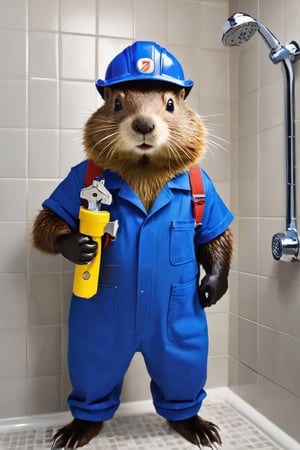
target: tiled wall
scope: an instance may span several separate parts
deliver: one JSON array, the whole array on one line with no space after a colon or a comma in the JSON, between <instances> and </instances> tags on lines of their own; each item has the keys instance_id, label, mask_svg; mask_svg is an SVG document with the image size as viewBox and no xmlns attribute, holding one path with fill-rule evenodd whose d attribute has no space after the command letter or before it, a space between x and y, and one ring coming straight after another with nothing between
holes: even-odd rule
<instances>
[{"instance_id":1,"label":"tiled wall","mask_svg":"<svg viewBox=\"0 0 300 450\"><path fill-rule=\"evenodd\" d=\"M232 274L231 281L230 316L230 347L229 382L234 390L292 436L300 441L299 417L300 407L300 265L274 261L271 254L271 240L274 233L285 231L285 188L284 95L282 67L273 65L268 58L268 48L258 34L245 45L230 50L231 122L232 143L231 150L231 203L236 216L235 225L239 232L238 245L235 264L237 271ZM300 41L299 19L300 15L300 3L296 0L238 0L229 2L230 12L244 11L258 18L267 25L284 45L292 40ZM296 155L300 158L300 60L294 65L296 77ZM299 193L300 175L298 165L297 185ZM300 199L298 195L298 216L300 209Z\"/></svg>"},{"instance_id":2,"label":"tiled wall","mask_svg":"<svg viewBox=\"0 0 300 450\"><path fill-rule=\"evenodd\" d=\"M96 78L104 76L105 66L115 54L136 39L153 39L164 45L181 60L187 76L195 80L195 86L189 98L190 105L200 111L211 131L208 155L204 164L226 201L229 202L229 168L228 133L228 52L220 44L220 29L227 14L227 0L200 1L185 0L0 0L0 147L0 197L1 201L0 224L1 247L0 272L0 418L57 411L65 408L65 399L69 389L66 365L67 312L72 282L72 266L58 257L48 257L32 249L30 243L30 228L42 201L49 194L72 165L82 160L84 156L81 144L82 125L101 102L93 83ZM208 386L227 385L228 365L228 296L209 312L211 341ZM148 378L141 359L136 357L125 381L123 399L128 400L149 398Z\"/></svg>"}]
</instances>

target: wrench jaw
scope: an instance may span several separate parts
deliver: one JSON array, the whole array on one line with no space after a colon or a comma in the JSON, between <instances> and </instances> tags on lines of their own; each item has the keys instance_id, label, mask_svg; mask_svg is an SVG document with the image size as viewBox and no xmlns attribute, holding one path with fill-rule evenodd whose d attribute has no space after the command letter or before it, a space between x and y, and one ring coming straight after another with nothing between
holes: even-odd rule
<instances>
[{"instance_id":1,"label":"wrench jaw","mask_svg":"<svg viewBox=\"0 0 300 450\"><path fill-rule=\"evenodd\" d=\"M118 230L119 226L119 224L118 220L114 220L116 221L112 221L108 222L103 231L111 236L111 240L114 241L116 240Z\"/></svg>"},{"instance_id":2,"label":"wrench jaw","mask_svg":"<svg viewBox=\"0 0 300 450\"><path fill-rule=\"evenodd\" d=\"M88 209L94 211L101 211L101 204L111 205L112 201L112 196L109 191L105 188L104 184L104 180L103 178L99 180L94 179L93 184L90 186L82 189L80 193L80 197L88 202Z\"/></svg>"},{"instance_id":3,"label":"wrench jaw","mask_svg":"<svg viewBox=\"0 0 300 450\"><path fill-rule=\"evenodd\" d=\"M110 192L106 188L104 185L105 181L103 177L99 179L94 179L92 185L82 189L80 193L80 197L88 202L88 207L87 209L91 211L100 212L102 204L111 205L112 201L112 196ZM118 220L113 221L109 221L105 227L104 232L110 235L112 240L115 240L116 238L119 225Z\"/></svg>"}]
</instances>

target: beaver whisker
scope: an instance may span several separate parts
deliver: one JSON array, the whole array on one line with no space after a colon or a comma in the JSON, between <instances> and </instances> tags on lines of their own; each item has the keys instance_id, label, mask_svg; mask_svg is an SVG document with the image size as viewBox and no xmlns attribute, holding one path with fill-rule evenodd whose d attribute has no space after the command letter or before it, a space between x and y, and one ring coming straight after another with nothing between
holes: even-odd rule
<instances>
[{"instance_id":1,"label":"beaver whisker","mask_svg":"<svg viewBox=\"0 0 300 450\"><path fill-rule=\"evenodd\" d=\"M209 127L208 130L208 137L212 137L227 144L229 144L229 140L228 140L217 135L213 133L211 133Z\"/></svg>"},{"instance_id":2,"label":"beaver whisker","mask_svg":"<svg viewBox=\"0 0 300 450\"><path fill-rule=\"evenodd\" d=\"M113 154L113 149L110 145L106 145L103 150L102 148L101 151L101 152L96 155L96 161L97 165L99 163L100 167L103 163L103 159L105 153L106 154L105 157L106 161L109 161L111 157L112 152Z\"/></svg>"},{"instance_id":3,"label":"beaver whisker","mask_svg":"<svg viewBox=\"0 0 300 450\"><path fill-rule=\"evenodd\" d=\"M93 128L99 129L99 128L103 129L104 128L111 127L115 127L116 129L119 125L119 123L113 120L101 120L97 119L91 124L89 124L89 130Z\"/></svg>"},{"instance_id":4,"label":"beaver whisker","mask_svg":"<svg viewBox=\"0 0 300 450\"><path fill-rule=\"evenodd\" d=\"M114 136L118 135L119 133L120 132L117 132L113 133L109 134L111 135L106 135L98 140L93 146L93 150L94 149L108 139L110 139ZM117 139L113 139L107 144L110 145L111 145L117 142ZM101 150L105 150L106 147L105 147Z\"/></svg>"},{"instance_id":5,"label":"beaver whisker","mask_svg":"<svg viewBox=\"0 0 300 450\"><path fill-rule=\"evenodd\" d=\"M91 136L93 136L101 134L102 135L107 132L118 132L117 127L113 126L105 127L102 128L98 127L94 127L94 128L89 130L90 137Z\"/></svg>"},{"instance_id":6,"label":"beaver whisker","mask_svg":"<svg viewBox=\"0 0 300 450\"><path fill-rule=\"evenodd\" d=\"M228 149L223 145L215 140L211 139L210 135L207 139L207 149L210 150L211 150L211 147L221 150L227 153L228 153ZM224 139L221 138L219 139L228 145L230 143ZM219 138L216 136L212 136L217 139Z\"/></svg>"},{"instance_id":7,"label":"beaver whisker","mask_svg":"<svg viewBox=\"0 0 300 450\"><path fill-rule=\"evenodd\" d=\"M174 145L172 145L173 150L173 154L177 153L175 154L179 157L177 158L180 162L184 163L184 159L183 156L184 156L189 159L190 159L190 152L188 152L186 148L178 144Z\"/></svg>"},{"instance_id":8,"label":"beaver whisker","mask_svg":"<svg viewBox=\"0 0 300 450\"><path fill-rule=\"evenodd\" d=\"M173 144L169 143L168 148L169 152L170 150L171 155L173 155L177 161L180 160L180 157L177 150L175 148Z\"/></svg>"},{"instance_id":9,"label":"beaver whisker","mask_svg":"<svg viewBox=\"0 0 300 450\"><path fill-rule=\"evenodd\" d=\"M202 121L205 121L206 118L217 117L224 117L225 115L225 113L217 113L213 114L204 114L206 115L201 114L201 117Z\"/></svg>"},{"instance_id":10,"label":"beaver whisker","mask_svg":"<svg viewBox=\"0 0 300 450\"><path fill-rule=\"evenodd\" d=\"M100 156L104 154L104 153L108 153L110 151L114 149L114 145L119 141L116 139L113 140L109 142L103 147L101 147L101 154L98 155Z\"/></svg>"},{"instance_id":11,"label":"beaver whisker","mask_svg":"<svg viewBox=\"0 0 300 450\"><path fill-rule=\"evenodd\" d=\"M117 127L113 126L107 126L103 127L98 126L94 126L90 131L89 129L89 133L93 133L93 134L101 132L102 133L106 131L113 131L117 129Z\"/></svg>"},{"instance_id":12,"label":"beaver whisker","mask_svg":"<svg viewBox=\"0 0 300 450\"><path fill-rule=\"evenodd\" d=\"M184 159L182 158L181 153L183 153L187 155L185 156L189 156L187 154L181 147L176 148L176 147L170 144L169 145L169 149L171 152L171 153L180 164L184 164ZM180 151L183 150L182 152Z\"/></svg>"},{"instance_id":13,"label":"beaver whisker","mask_svg":"<svg viewBox=\"0 0 300 450\"><path fill-rule=\"evenodd\" d=\"M176 138L177 142L176 141L176 145L180 146L179 142L182 140L182 133L179 128L178 130L177 130L173 132L172 130L172 136ZM191 146L195 146L193 144L194 141L196 147L199 146L199 142L197 138L195 139L193 139L193 136L191 136L190 143Z\"/></svg>"}]
</instances>

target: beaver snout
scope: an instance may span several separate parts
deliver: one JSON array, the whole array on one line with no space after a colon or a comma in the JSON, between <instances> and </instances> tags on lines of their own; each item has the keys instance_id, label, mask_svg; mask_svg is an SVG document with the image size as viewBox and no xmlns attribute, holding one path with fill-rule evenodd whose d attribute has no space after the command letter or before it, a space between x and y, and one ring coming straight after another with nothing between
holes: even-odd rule
<instances>
[{"instance_id":1,"label":"beaver snout","mask_svg":"<svg viewBox=\"0 0 300 450\"><path fill-rule=\"evenodd\" d=\"M141 115L136 118L132 123L132 129L136 132L144 135L150 133L154 130L155 126L154 122L151 118L147 116Z\"/></svg>"}]
</instances>

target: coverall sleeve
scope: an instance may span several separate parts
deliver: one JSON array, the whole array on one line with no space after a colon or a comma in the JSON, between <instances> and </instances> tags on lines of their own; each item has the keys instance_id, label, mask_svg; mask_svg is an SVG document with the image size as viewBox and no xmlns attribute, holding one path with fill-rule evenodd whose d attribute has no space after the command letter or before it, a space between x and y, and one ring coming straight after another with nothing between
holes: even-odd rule
<instances>
[{"instance_id":1,"label":"coverall sleeve","mask_svg":"<svg viewBox=\"0 0 300 450\"><path fill-rule=\"evenodd\" d=\"M206 199L202 223L198 229L196 234L195 241L196 245L204 244L217 237L225 231L233 220L233 216L219 195L213 183L205 171L202 170L202 174Z\"/></svg>"},{"instance_id":2,"label":"coverall sleeve","mask_svg":"<svg viewBox=\"0 0 300 450\"><path fill-rule=\"evenodd\" d=\"M42 205L44 207L48 207L69 225L73 230L77 230L79 222L78 217L81 204L80 191L84 186L84 182L86 166L85 162L72 168L66 178L64 178L52 193L49 198L44 201Z\"/></svg>"}]
</instances>

